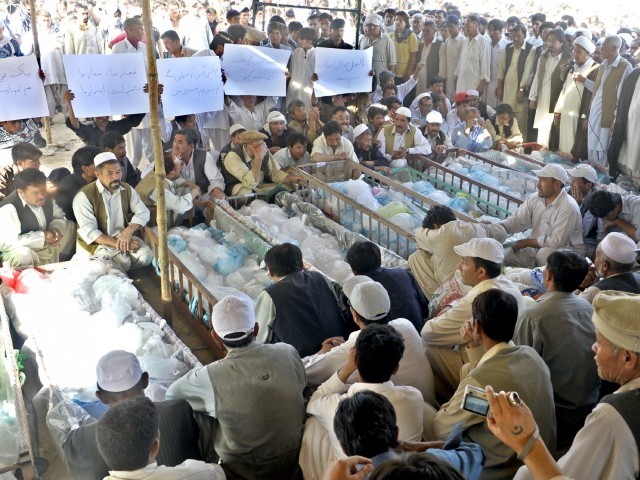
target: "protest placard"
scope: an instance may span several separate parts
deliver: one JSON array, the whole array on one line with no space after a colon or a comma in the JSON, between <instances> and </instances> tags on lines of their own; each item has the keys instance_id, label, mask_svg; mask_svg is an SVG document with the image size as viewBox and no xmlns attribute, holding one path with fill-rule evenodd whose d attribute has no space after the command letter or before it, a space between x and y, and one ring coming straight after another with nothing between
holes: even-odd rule
<instances>
[{"instance_id":1,"label":"protest placard","mask_svg":"<svg viewBox=\"0 0 640 480\"><path fill-rule=\"evenodd\" d=\"M370 74L372 67L372 49L360 50L344 50L319 47L315 49L316 55L316 65L315 69L318 79L314 84L314 89L316 97L330 96L345 93L371 92L372 82Z\"/></svg>"},{"instance_id":2,"label":"protest placard","mask_svg":"<svg viewBox=\"0 0 640 480\"><path fill-rule=\"evenodd\" d=\"M227 95L286 96L286 78L284 72L292 51L244 45L236 45L226 44L222 65L227 79L224 90Z\"/></svg>"},{"instance_id":3,"label":"protest placard","mask_svg":"<svg viewBox=\"0 0 640 480\"><path fill-rule=\"evenodd\" d=\"M147 81L144 59L142 52L112 55L62 55L69 88L74 94L73 108L76 117L81 118L141 113L149 113L149 96L142 90Z\"/></svg>"},{"instance_id":4,"label":"protest placard","mask_svg":"<svg viewBox=\"0 0 640 480\"><path fill-rule=\"evenodd\" d=\"M172 116L217 111L224 109L224 95L220 61L217 56L204 56L202 57L194 57L163 59L159 60L157 64L159 80L164 89L162 97L163 101L163 109L165 116Z\"/></svg>"},{"instance_id":5,"label":"protest placard","mask_svg":"<svg viewBox=\"0 0 640 480\"><path fill-rule=\"evenodd\" d=\"M38 74L39 68L35 56L25 56L21 57L12 57L0 59L0 121L47 116L49 115L43 83Z\"/></svg>"}]
</instances>

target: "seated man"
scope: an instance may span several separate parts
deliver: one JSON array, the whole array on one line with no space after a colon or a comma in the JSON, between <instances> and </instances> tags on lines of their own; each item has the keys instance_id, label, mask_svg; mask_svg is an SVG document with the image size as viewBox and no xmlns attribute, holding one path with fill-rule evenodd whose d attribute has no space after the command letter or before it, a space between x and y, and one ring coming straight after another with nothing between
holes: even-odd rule
<instances>
[{"instance_id":1,"label":"seated man","mask_svg":"<svg viewBox=\"0 0 640 480\"><path fill-rule=\"evenodd\" d=\"M611 232L598 245L595 252L593 275L589 274L587 283L583 282L582 287L586 287L580 296L591 303L597 294L604 290L610 290L640 294L640 274L633 272L634 266L636 265L637 245L625 234L618 232Z\"/></svg>"},{"instance_id":2,"label":"seated man","mask_svg":"<svg viewBox=\"0 0 640 480\"><path fill-rule=\"evenodd\" d=\"M579 208L575 200L566 193L563 186L568 183L569 177L565 169L557 164L547 164L544 168L535 172L538 177L538 192L530 196L517 209L514 213L500 222L508 234L512 234L532 229L531 238L516 241L512 247L505 252L505 265L529 268L544 265L549 254L560 248L570 248L580 254L584 254L584 247L582 233L582 219Z\"/></svg>"},{"instance_id":3,"label":"seated man","mask_svg":"<svg viewBox=\"0 0 640 480\"><path fill-rule=\"evenodd\" d=\"M311 156L312 161L317 162L326 162L344 160L351 160L357 163L358 160L355 154L353 144L348 140L342 136L342 127L334 120L326 122L322 128L323 134L314 140Z\"/></svg>"},{"instance_id":4,"label":"seated man","mask_svg":"<svg viewBox=\"0 0 640 480\"><path fill-rule=\"evenodd\" d=\"M472 152L482 152L491 149L493 142L491 135L488 130L485 121L480 116L479 110L475 108L469 107L466 113L465 122L459 124L449 131L453 146Z\"/></svg>"},{"instance_id":5,"label":"seated man","mask_svg":"<svg viewBox=\"0 0 640 480\"><path fill-rule=\"evenodd\" d=\"M74 246L75 223L66 220L62 211L46 193L46 176L36 168L27 168L15 176L14 180L16 190L5 198L0 205L0 251L3 261L9 262L14 268L35 267L40 265L69 260Z\"/></svg>"},{"instance_id":6,"label":"seated man","mask_svg":"<svg viewBox=\"0 0 640 480\"><path fill-rule=\"evenodd\" d=\"M466 123L467 111L469 107L469 95L465 92L457 92L454 98L455 106L446 114L446 122L448 126L448 134L452 135L453 130L458 126Z\"/></svg>"},{"instance_id":7,"label":"seated man","mask_svg":"<svg viewBox=\"0 0 640 480\"><path fill-rule=\"evenodd\" d=\"M588 301L580 298L573 293L584 279L589 267L585 258L570 250L558 250L548 257L546 267L543 271L543 281L547 292L539 298L536 304L529 307L520 313L513 338L515 344L529 346L536 350L548 366L553 387L557 428L557 448L559 452L569 448L578 430L583 426L585 419L598 401L600 383L591 348L595 340L595 330L591 321L593 309Z\"/></svg>"},{"instance_id":8,"label":"seated man","mask_svg":"<svg viewBox=\"0 0 640 480\"><path fill-rule=\"evenodd\" d=\"M480 94L478 90L466 90L469 97L469 105L471 108L475 108L479 110L480 114L483 119L488 119L494 117L496 114L496 110L489 105L484 102L480 100Z\"/></svg>"},{"instance_id":9,"label":"seated man","mask_svg":"<svg viewBox=\"0 0 640 480\"><path fill-rule=\"evenodd\" d=\"M370 106L367 110L367 119L369 123L367 125L369 129L372 133L374 139L378 137L379 133L385 124L385 119L387 111L386 107L380 104L376 104ZM377 147L379 147L378 142L375 140L372 142L375 143Z\"/></svg>"},{"instance_id":10,"label":"seated man","mask_svg":"<svg viewBox=\"0 0 640 480\"><path fill-rule=\"evenodd\" d=\"M223 175L211 153L196 147L197 139L197 134L195 130L191 129L182 129L177 131L174 137L172 153L174 160L180 160L183 165L180 175L181 178L198 186L201 192L201 200L205 201L211 198L225 198L225 183Z\"/></svg>"},{"instance_id":11,"label":"seated man","mask_svg":"<svg viewBox=\"0 0 640 480\"><path fill-rule=\"evenodd\" d=\"M397 372L390 377L396 385L407 385L418 389L426 402L435 407L436 405L433 384L433 376L425 356L425 348L421 337L412 324L404 318L393 319L389 316L390 306L389 295L382 285L365 276L355 276L346 280L343 285L343 291L348 300L350 310L354 323L360 328L349 335L348 341L341 343L342 339L327 339L318 353L303 358L309 385L319 385L329 379L345 362L361 331L371 324L390 325L404 338L405 350ZM348 383L353 383L357 378L351 377Z\"/></svg>"},{"instance_id":12,"label":"seated man","mask_svg":"<svg viewBox=\"0 0 640 480\"><path fill-rule=\"evenodd\" d=\"M382 129L377 138L380 143L380 149L386 158L391 162L389 166L396 167L406 166L406 154L430 155L431 151L430 145L424 137L422 133L416 126L411 124L411 111L405 107L401 107L396 110L393 124L387 125Z\"/></svg>"},{"instance_id":13,"label":"seated man","mask_svg":"<svg viewBox=\"0 0 640 480\"><path fill-rule=\"evenodd\" d=\"M127 134L141 123L145 115L144 113L130 115L120 120L109 120L109 116L93 117L91 123L80 123L76 117L73 110L72 103L74 96L73 92L69 90L64 95L64 99L68 106L68 112L69 116L66 120L66 125L88 146L101 147L101 140L104 134L109 131L113 131L123 135Z\"/></svg>"},{"instance_id":14,"label":"seated man","mask_svg":"<svg viewBox=\"0 0 640 480\"><path fill-rule=\"evenodd\" d=\"M193 129L196 133L198 139L196 143L196 148L204 148L199 126L195 114L189 114L187 115L179 115L174 117L170 124L171 128L171 134L168 140L163 145L163 149L167 149L172 147L175 134L182 129ZM209 144L205 150L209 150Z\"/></svg>"},{"instance_id":15,"label":"seated man","mask_svg":"<svg viewBox=\"0 0 640 480\"><path fill-rule=\"evenodd\" d=\"M370 241L361 241L353 244L347 252L345 259L350 266L354 275L364 275L381 284L389 294L391 304L389 314L390 318L403 318L408 320L413 324L417 331L420 331L428 314L428 303L414 277L409 271L399 268L385 268L381 266L381 259L380 246Z\"/></svg>"},{"instance_id":16,"label":"seated man","mask_svg":"<svg viewBox=\"0 0 640 480\"><path fill-rule=\"evenodd\" d=\"M311 163L311 158L307 150L307 147L309 142L308 137L301 133L296 131L291 131L287 137L287 148L282 148L274 154L274 157L280 167L281 170L288 171L293 167L299 164Z\"/></svg>"},{"instance_id":17,"label":"seated man","mask_svg":"<svg viewBox=\"0 0 640 480\"><path fill-rule=\"evenodd\" d=\"M200 189L196 184L183 179L180 176L183 165L181 161L173 159L171 152L165 152L164 164L165 174L164 184L165 194L165 203L167 210L173 212L176 217L174 224L179 225L181 216L193 208L193 202L200 197ZM145 177L136 187L136 191L140 196L141 199L147 207L153 207L157 205L157 199L156 176L152 174Z\"/></svg>"},{"instance_id":18,"label":"seated man","mask_svg":"<svg viewBox=\"0 0 640 480\"><path fill-rule=\"evenodd\" d=\"M443 118L441 114L437 111L432 111L427 114L426 123L424 130L424 134L425 138L431 147L432 153L430 157L439 162L443 161L446 155L446 150L454 148L450 137L442 130Z\"/></svg>"},{"instance_id":19,"label":"seated man","mask_svg":"<svg viewBox=\"0 0 640 480\"><path fill-rule=\"evenodd\" d=\"M420 227L416 229L415 236L417 249L409 258L409 263L411 270L425 295L430 300L437 289L452 278L460 263L461 257L455 252L455 247L468 242L474 238L491 237L502 243L506 240L506 233L503 227L498 224L488 224L462 221L456 219L454 211L446 206L437 205L430 208Z\"/></svg>"},{"instance_id":20,"label":"seated man","mask_svg":"<svg viewBox=\"0 0 640 480\"><path fill-rule=\"evenodd\" d=\"M236 123L229 128L230 141L220 150L220 161L222 162L226 156L231 150L236 148L241 145L238 140L238 136L242 133L246 131L245 127L241 125Z\"/></svg>"},{"instance_id":21,"label":"seated man","mask_svg":"<svg viewBox=\"0 0 640 480\"><path fill-rule=\"evenodd\" d=\"M512 150L521 145L523 141L523 137L519 125L512 108L509 104L504 103L497 106L496 112L494 117L486 123L486 127L493 140L493 148L497 150L507 149Z\"/></svg>"},{"instance_id":22,"label":"seated man","mask_svg":"<svg viewBox=\"0 0 640 480\"><path fill-rule=\"evenodd\" d=\"M396 411L398 423L398 438L402 441L421 441L423 429L424 401L419 391L410 386L395 386L390 379L392 374L396 372L404 352L404 343L400 334L390 325L371 325L360 333L342 368L318 388L312 396L307 406L307 414L312 416L305 425L300 455L300 464L305 478L319 478L333 459L345 457L333 430L334 418L337 407L342 400L364 390L369 390L381 394L389 400ZM362 380L348 386L347 380L357 369Z\"/></svg>"},{"instance_id":23,"label":"seated man","mask_svg":"<svg viewBox=\"0 0 640 480\"><path fill-rule=\"evenodd\" d=\"M442 311L439 315L425 323L421 333L427 347L427 355L434 374L436 393L442 399L449 399L460 383L460 370L465 361L461 345L466 343L460 332L465 322L472 319L472 303L479 294L493 288L499 289L512 295L516 300L519 312L524 309L524 301L517 286L501 274L504 253L502 246L497 240L490 238L473 238L468 242L453 248L462 259L458 267L463 283L471 288L467 295Z\"/></svg>"},{"instance_id":24,"label":"seated man","mask_svg":"<svg viewBox=\"0 0 640 480\"><path fill-rule=\"evenodd\" d=\"M603 291L593 300L594 314L592 320L596 329L596 341L593 346L599 376L604 381L613 382L620 385L613 395L605 396L586 419L584 427L579 431L569 451L559 459L558 464L565 476L585 480L618 479L635 479L640 473L640 456L636 439L640 433L633 416L637 411L640 381L640 330L638 322L638 312L640 308L640 296L623 292ZM535 477L524 467L517 472L515 480L530 480Z\"/></svg>"},{"instance_id":25,"label":"seated man","mask_svg":"<svg viewBox=\"0 0 640 480\"><path fill-rule=\"evenodd\" d=\"M353 128L350 123L351 119L351 115L348 109L345 105L340 105L333 108L332 113L331 120L337 122L341 128L341 135L352 143L354 142Z\"/></svg>"},{"instance_id":26,"label":"seated man","mask_svg":"<svg viewBox=\"0 0 640 480\"><path fill-rule=\"evenodd\" d=\"M427 122L426 116L432 111L433 107L433 101L430 93L425 92L415 97L415 99L411 103L410 107L409 107L412 113L412 118L415 124L419 125L419 127L424 127Z\"/></svg>"},{"instance_id":27,"label":"seated man","mask_svg":"<svg viewBox=\"0 0 640 480\"><path fill-rule=\"evenodd\" d=\"M315 140L322 132L322 128L323 124L320 120L320 113L318 107L312 107L307 115L305 103L301 100L297 99L292 101L287 105L287 110L290 120L288 125L289 131L296 131L303 134L308 138L309 144L313 144Z\"/></svg>"},{"instance_id":28,"label":"seated man","mask_svg":"<svg viewBox=\"0 0 640 480\"><path fill-rule=\"evenodd\" d=\"M632 195L622 195L608 191L597 191L592 195L590 211L593 216L599 219L598 226L597 240L600 241L609 232L619 232L624 233L630 237L636 243L640 242L640 196Z\"/></svg>"},{"instance_id":29,"label":"seated man","mask_svg":"<svg viewBox=\"0 0 640 480\"><path fill-rule=\"evenodd\" d=\"M265 142L268 136L253 130L248 130L237 136L240 146L230 151L222 163L222 174L224 178L226 195L242 195L252 192L269 192L275 189L277 185L288 184L301 181L300 177L290 175L280 170L278 163L269 151Z\"/></svg>"},{"instance_id":30,"label":"seated man","mask_svg":"<svg viewBox=\"0 0 640 480\"><path fill-rule=\"evenodd\" d=\"M155 428L159 431L162 438L162 444L156 452L158 465L176 466L188 459L202 459L198 446L199 429L194 418L192 409L185 400L179 399L154 403L159 421ZM114 350L101 357L96 366L97 386L96 397L111 410L122 402L138 398L145 398L144 391L150 382L148 373L142 371L138 358L134 354L120 350ZM100 429L99 422L92 420L69 433L62 446L73 479L90 480L101 480L108 475L109 465L100 453L96 433Z\"/></svg>"},{"instance_id":31,"label":"seated man","mask_svg":"<svg viewBox=\"0 0 640 480\"><path fill-rule=\"evenodd\" d=\"M303 391L306 384L304 369L298 355L293 347L284 343L264 344L253 341L259 327L255 320L252 301L248 296L229 296L225 297L213 307L212 319L213 329L211 333L214 339L228 349L227 356L206 366L195 368L171 385L167 391L167 398L185 398L195 411L204 413L210 417L212 425L210 452L204 452L207 459L213 454L219 456L228 478L241 478L265 480L297 478L299 451L305 417Z\"/></svg>"},{"instance_id":32,"label":"seated man","mask_svg":"<svg viewBox=\"0 0 640 480\"><path fill-rule=\"evenodd\" d=\"M371 459L374 468L388 460L400 457L396 450L399 446L397 420L395 409L386 397L375 392L364 390L344 399L338 405L334 419L334 431L344 453L349 456L356 455ZM461 431L453 432L442 449L429 447L426 456L432 456L452 465L463 474L467 480L478 479L484 463L484 455L479 445L461 441ZM420 444L411 444L411 449L418 448ZM424 442L425 447L431 442Z\"/></svg>"},{"instance_id":33,"label":"seated man","mask_svg":"<svg viewBox=\"0 0 640 480\"><path fill-rule=\"evenodd\" d=\"M41 164L40 159L42 155L40 149L29 143L22 142L14 144L11 148L11 155L13 162L0 168L0 202L15 190L15 176L19 173L26 169L31 168L39 170Z\"/></svg>"},{"instance_id":34,"label":"seated man","mask_svg":"<svg viewBox=\"0 0 640 480\"><path fill-rule=\"evenodd\" d=\"M56 202L64 212L67 219L75 221L75 217L72 204L75 196L81 188L91 182L95 181L96 177L94 158L102 152L100 148L96 147L84 146L75 151L72 157L72 166L73 172L62 180L58 190L58 196Z\"/></svg>"},{"instance_id":35,"label":"seated man","mask_svg":"<svg viewBox=\"0 0 640 480\"><path fill-rule=\"evenodd\" d=\"M287 142L287 124L285 116L278 111L273 111L268 114L265 122L259 132L266 136L265 143L269 151L272 155L281 149L286 148Z\"/></svg>"},{"instance_id":36,"label":"seated man","mask_svg":"<svg viewBox=\"0 0 640 480\"><path fill-rule=\"evenodd\" d=\"M140 180L140 172L132 165L127 156L125 137L121 134L113 131L108 131L102 137L100 145L103 152L110 152L114 154L120 164L122 176L122 181L135 188Z\"/></svg>"},{"instance_id":37,"label":"seated man","mask_svg":"<svg viewBox=\"0 0 640 480\"><path fill-rule=\"evenodd\" d=\"M73 209L78 225L77 239L80 246L92 255L110 259L124 272L149 265L153 257L151 249L139 238L134 238L133 234L149 222L150 212L133 188L121 180L120 164L113 153L103 152L94 158L97 180L81 188L73 202Z\"/></svg>"},{"instance_id":38,"label":"seated man","mask_svg":"<svg viewBox=\"0 0 640 480\"><path fill-rule=\"evenodd\" d=\"M256 338L263 343L271 343L284 342L294 346L301 357L313 354L320 350L325 339L332 337L344 337L346 333L345 323L342 317L335 293L329 280L321 273L304 269L301 249L294 245L285 243L272 247L267 253L264 260L270 276L274 279L275 283L266 288L257 298L255 306L256 321L261 328Z\"/></svg>"},{"instance_id":39,"label":"seated man","mask_svg":"<svg viewBox=\"0 0 640 480\"><path fill-rule=\"evenodd\" d=\"M555 448L556 425L555 421L553 391L548 368L538 354L529 346L516 346L511 342L518 317L518 304L513 296L494 287L480 294L474 299L472 307L472 320L467 321L463 333L470 346L467 350L470 362L464 366L461 382L450 401L442 406L434 419L435 436L443 441L459 423L463 423L463 439L480 444L487 459L480 479L511 479L522 463L512 450L490 432L485 417L463 410L462 406L466 387L471 386L483 389L487 385L492 385L498 391L517 392L530 408L540 428L540 436L553 452Z\"/></svg>"},{"instance_id":40,"label":"seated man","mask_svg":"<svg viewBox=\"0 0 640 480\"><path fill-rule=\"evenodd\" d=\"M225 96L225 105L230 116L234 123L239 123L245 126L249 130L259 130L265 122L268 114L272 108L276 106L276 97L267 97L256 105L257 96L253 95L240 95L241 106L234 101L231 101L231 97Z\"/></svg>"},{"instance_id":41,"label":"seated man","mask_svg":"<svg viewBox=\"0 0 640 480\"><path fill-rule=\"evenodd\" d=\"M354 130L354 135L355 139L354 146L355 155L357 156L359 163L369 168L387 173L391 172L389 166L390 163L377 146L373 144L373 138L372 133L368 126L364 124L360 124Z\"/></svg>"},{"instance_id":42,"label":"seated man","mask_svg":"<svg viewBox=\"0 0 640 480\"><path fill-rule=\"evenodd\" d=\"M38 127L33 119L27 119L25 120L10 120L0 121L0 150L9 149L18 143L29 143L40 148L46 147L46 141L40 133Z\"/></svg>"},{"instance_id":43,"label":"seated man","mask_svg":"<svg viewBox=\"0 0 640 480\"><path fill-rule=\"evenodd\" d=\"M587 256L593 258L595 251L597 240L597 219L591 214L590 210L591 200L594 193L600 189L596 186L597 178L597 171L591 166L587 164L580 164L573 168L568 170L567 172L571 178L570 186L566 188L568 194L571 195L579 206L582 218L582 229L584 242Z\"/></svg>"},{"instance_id":44,"label":"seated man","mask_svg":"<svg viewBox=\"0 0 640 480\"><path fill-rule=\"evenodd\" d=\"M159 413L152 401L142 396L120 402L105 413L98 423L95 432L99 452L104 458L109 469L108 474L102 477L106 480L117 480L127 478L142 478L151 479L169 478L226 480L222 466L209 464L193 459L188 459L176 466L159 466L156 459L163 444L168 441L161 433Z\"/></svg>"}]
</instances>

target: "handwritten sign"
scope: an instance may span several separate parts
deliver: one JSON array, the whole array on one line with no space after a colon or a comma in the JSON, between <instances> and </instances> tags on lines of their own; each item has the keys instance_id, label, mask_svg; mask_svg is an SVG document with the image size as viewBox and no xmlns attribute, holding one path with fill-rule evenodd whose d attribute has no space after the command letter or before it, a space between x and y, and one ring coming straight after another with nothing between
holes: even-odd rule
<instances>
[{"instance_id":1,"label":"handwritten sign","mask_svg":"<svg viewBox=\"0 0 640 480\"><path fill-rule=\"evenodd\" d=\"M225 94L231 95L286 96L286 78L284 74L291 52L287 50L276 49L243 45L226 44L224 53L223 66L227 79L225 86Z\"/></svg>"},{"instance_id":2,"label":"handwritten sign","mask_svg":"<svg viewBox=\"0 0 640 480\"><path fill-rule=\"evenodd\" d=\"M164 88L162 96L164 115L171 116L200 113L205 112L218 111L224 109L224 95L220 61L217 56L205 56L201 57L177 58L159 60L157 64L159 79Z\"/></svg>"},{"instance_id":3,"label":"handwritten sign","mask_svg":"<svg viewBox=\"0 0 640 480\"><path fill-rule=\"evenodd\" d=\"M360 50L344 50L319 47L316 51L316 66L315 71L319 79L313 83L316 97L330 96L345 93L371 92L372 80L369 74L372 68L372 49Z\"/></svg>"},{"instance_id":4,"label":"handwritten sign","mask_svg":"<svg viewBox=\"0 0 640 480\"><path fill-rule=\"evenodd\" d=\"M8 57L0 60L0 121L47 116L49 115L43 83L38 74L38 66L35 56L27 56L23 57Z\"/></svg>"},{"instance_id":5,"label":"handwritten sign","mask_svg":"<svg viewBox=\"0 0 640 480\"><path fill-rule=\"evenodd\" d=\"M74 94L73 108L76 117L81 118L141 113L149 113L149 104L148 95L142 89L147 82L146 69L142 52L114 55L64 55L63 60L69 88Z\"/></svg>"}]
</instances>

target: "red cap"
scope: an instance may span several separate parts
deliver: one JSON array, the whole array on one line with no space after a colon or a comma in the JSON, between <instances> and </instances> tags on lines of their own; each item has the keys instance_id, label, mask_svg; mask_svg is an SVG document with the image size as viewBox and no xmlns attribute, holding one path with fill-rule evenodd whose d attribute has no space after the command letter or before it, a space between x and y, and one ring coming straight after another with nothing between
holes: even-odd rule
<instances>
[{"instance_id":1,"label":"red cap","mask_svg":"<svg viewBox=\"0 0 640 480\"><path fill-rule=\"evenodd\" d=\"M455 95L454 99L454 103L458 103L467 100L469 100L469 94L465 91L461 92L457 92Z\"/></svg>"}]
</instances>

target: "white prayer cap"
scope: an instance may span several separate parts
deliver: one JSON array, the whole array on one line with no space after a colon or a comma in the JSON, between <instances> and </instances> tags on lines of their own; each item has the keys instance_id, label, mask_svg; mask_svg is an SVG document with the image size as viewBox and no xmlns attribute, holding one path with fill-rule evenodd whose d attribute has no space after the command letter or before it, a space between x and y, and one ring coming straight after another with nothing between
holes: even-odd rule
<instances>
[{"instance_id":1,"label":"white prayer cap","mask_svg":"<svg viewBox=\"0 0 640 480\"><path fill-rule=\"evenodd\" d=\"M501 244L496 240L492 238L474 238L468 242L458 246L454 246L454 251L462 257L477 257L494 263L501 264L504 259L504 250Z\"/></svg>"},{"instance_id":2,"label":"white prayer cap","mask_svg":"<svg viewBox=\"0 0 640 480\"><path fill-rule=\"evenodd\" d=\"M618 232L612 232L607 235L600 243L599 245L602 251L607 257L616 262L623 264L631 264L635 262L638 249L636 244L628 235Z\"/></svg>"},{"instance_id":3,"label":"white prayer cap","mask_svg":"<svg viewBox=\"0 0 640 480\"><path fill-rule=\"evenodd\" d=\"M628 33L620 33L618 35L623 42L625 43L627 48L629 48L630 47L632 42L633 42L633 37Z\"/></svg>"},{"instance_id":4,"label":"white prayer cap","mask_svg":"<svg viewBox=\"0 0 640 480\"><path fill-rule=\"evenodd\" d=\"M235 334L243 334L227 339L235 341L241 340L252 334L256 323L253 304L252 300L246 295L239 293L234 295L229 295L225 297L213 307L212 316L213 328L219 337L225 339L228 335Z\"/></svg>"},{"instance_id":5,"label":"white prayer cap","mask_svg":"<svg viewBox=\"0 0 640 480\"><path fill-rule=\"evenodd\" d=\"M578 36L574 41L574 45L578 45L580 46L591 55L595 50L595 46L589 39L584 36Z\"/></svg>"},{"instance_id":6,"label":"white prayer cap","mask_svg":"<svg viewBox=\"0 0 640 480\"><path fill-rule=\"evenodd\" d=\"M480 96L479 91L471 89L472 90L467 90L466 93L471 97L478 97Z\"/></svg>"},{"instance_id":7,"label":"white prayer cap","mask_svg":"<svg viewBox=\"0 0 640 480\"><path fill-rule=\"evenodd\" d=\"M369 14L368 14L365 19L364 25L370 25L368 24L374 25L378 25L378 26L382 24L382 18L377 14L373 12Z\"/></svg>"},{"instance_id":8,"label":"white prayer cap","mask_svg":"<svg viewBox=\"0 0 640 480\"><path fill-rule=\"evenodd\" d=\"M390 310L390 299L388 293L384 287L379 283L366 276L359 275L350 278L345 281L343 285L343 291L349 300L352 308L361 316L365 319L373 321L381 319L387 316Z\"/></svg>"},{"instance_id":9,"label":"white prayer cap","mask_svg":"<svg viewBox=\"0 0 640 480\"><path fill-rule=\"evenodd\" d=\"M411 119L412 115L410 110L406 107L401 107L396 110L396 115L402 115L409 119Z\"/></svg>"},{"instance_id":10,"label":"white prayer cap","mask_svg":"<svg viewBox=\"0 0 640 480\"><path fill-rule=\"evenodd\" d=\"M640 308L640 295L616 291L601 291L593 300L594 313L592 317L592 321L599 332L608 340L615 345L624 349L636 352L640 352L640 322L638 322L638 312Z\"/></svg>"},{"instance_id":11,"label":"white prayer cap","mask_svg":"<svg viewBox=\"0 0 640 480\"><path fill-rule=\"evenodd\" d=\"M121 350L115 350L106 354L100 358L96 366L96 371L97 383L101 389L110 392L118 393L127 391L136 385L140 380L142 376L142 372L140 364L136 356L132 353Z\"/></svg>"},{"instance_id":12,"label":"white prayer cap","mask_svg":"<svg viewBox=\"0 0 640 480\"><path fill-rule=\"evenodd\" d=\"M596 45L596 47L600 46L604 43L605 39L605 37L602 37L598 39L595 45Z\"/></svg>"},{"instance_id":13,"label":"white prayer cap","mask_svg":"<svg viewBox=\"0 0 640 480\"><path fill-rule=\"evenodd\" d=\"M426 118L426 122L432 124L430 123L435 123L442 124L443 122L443 118L440 112L436 111L432 111L427 114Z\"/></svg>"},{"instance_id":14,"label":"white prayer cap","mask_svg":"<svg viewBox=\"0 0 640 480\"><path fill-rule=\"evenodd\" d=\"M245 131L246 131L246 128L242 125L238 123L235 124L231 126L229 131L231 136L232 135L233 135L240 130Z\"/></svg>"},{"instance_id":15,"label":"white prayer cap","mask_svg":"<svg viewBox=\"0 0 640 480\"><path fill-rule=\"evenodd\" d=\"M564 184L567 184L569 181L569 176L565 168L557 164L551 163L546 165L540 170L533 172L539 177L548 177L553 178L560 181Z\"/></svg>"},{"instance_id":16,"label":"white prayer cap","mask_svg":"<svg viewBox=\"0 0 640 480\"><path fill-rule=\"evenodd\" d=\"M113 152L102 152L94 157L94 164L96 167L105 162L110 161L115 161L118 159L117 158Z\"/></svg>"},{"instance_id":17,"label":"white prayer cap","mask_svg":"<svg viewBox=\"0 0 640 480\"><path fill-rule=\"evenodd\" d=\"M423 98L427 97L431 98L431 94L428 92L424 92L417 96L414 100L415 104L418 105L419 101Z\"/></svg>"},{"instance_id":18,"label":"white prayer cap","mask_svg":"<svg viewBox=\"0 0 640 480\"><path fill-rule=\"evenodd\" d=\"M367 131L371 134L371 132L367 125L363 124L360 124L354 128L354 132L353 133L355 139Z\"/></svg>"},{"instance_id":19,"label":"white prayer cap","mask_svg":"<svg viewBox=\"0 0 640 480\"><path fill-rule=\"evenodd\" d=\"M575 27L567 27L564 31L565 36L570 35L570 36L574 36L576 34L577 30Z\"/></svg>"},{"instance_id":20,"label":"white prayer cap","mask_svg":"<svg viewBox=\"0 0 640 480\"><path fill-rule=\"evenodd\" d=\"M591 40L592 37L592 33L586 28L577 28L575 34L578 35L579 33L586 37L587 39Z\"/></svg>"},{"instance_id":21,"label":"white prayer cap","mask_svg":"<svg viewBox=\"0 0 640 480\"><path fill-rule=\"evenodd\" d=\"M277 122L286 122L286 118L285 117L281 112L277 111L273 111L268 114L266 121L266 123Z\"/></svg>"},{"instance_id":22,"label":"white prayer cap","mask_svg":"<svg viewBox=\"0 0 640 480\"><path fill-rule=\"evenodd\" d=\"M588 181L593 183L597 183L597 173L594 168L587 164L580 164L573 168L566 171L571 177L578 178L583 178Z\"/></svg>"}]
</instances>

